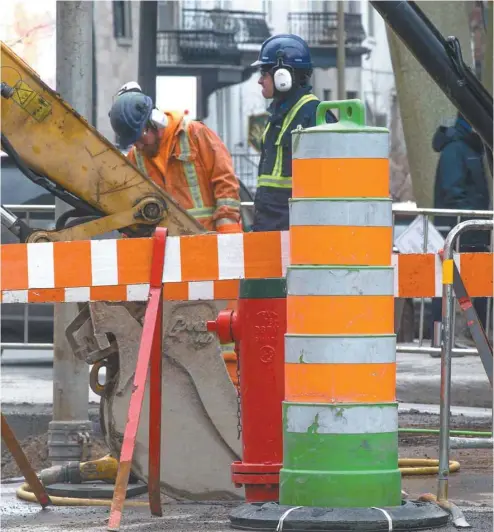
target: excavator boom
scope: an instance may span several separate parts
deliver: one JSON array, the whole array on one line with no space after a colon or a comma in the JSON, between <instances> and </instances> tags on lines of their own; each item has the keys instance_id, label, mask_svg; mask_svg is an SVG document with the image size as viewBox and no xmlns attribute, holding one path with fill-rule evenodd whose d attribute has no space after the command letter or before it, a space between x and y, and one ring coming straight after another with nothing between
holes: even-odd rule
<instances>
[{"instance_id":1,"label":"excavator boom","mask_svg":"<svg viewBox=\"0 0 494 532\"><path fill-rule=\"evenodd\" d=\"M117 149L56 93L42 81L36 73L6 45L1 42L1 79L2 149L12 156L26 175L66 201L79 210L84 209L86 214L100 219L55 233L44 232L41 236L35 232L28 241L53 240L70 240L87 238L113 230L126 228L127 234L135 236L147 234L155 226L167 226L170 235L196 234L204 231L202 226L161 189L145 176Z\"/></svg>"}]
</instances>

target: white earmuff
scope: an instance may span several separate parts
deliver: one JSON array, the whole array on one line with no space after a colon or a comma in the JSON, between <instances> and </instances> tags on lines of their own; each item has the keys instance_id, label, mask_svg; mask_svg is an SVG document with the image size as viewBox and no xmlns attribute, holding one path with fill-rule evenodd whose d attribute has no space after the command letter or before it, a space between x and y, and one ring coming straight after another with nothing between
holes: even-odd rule
<instances>
[{"instance_id":1,"label":"white earmuff","mask_svg":"<svg viewBox=\"0 0 494 532\"><path fill-rule=\"evenodd\" d=\"M161 113L158 109L154 108L151 113L150 119L149 119L152 124L158 129L163 129L167 127L168 123L168 118L166 114L162 112Z\"/></svg>"},{"instance_id":2,"label":"white earmuff","mask_svg":"<svg viewBox=\"0 0 494 532\"><path fill-rule=\"evenodd\" d=\"M275 88L280 92L286 92L290 91L293 85L293 80L291 72L285 68L278 68L274 73L273 77L274 83Z\"/></svg>"}]
</instances>

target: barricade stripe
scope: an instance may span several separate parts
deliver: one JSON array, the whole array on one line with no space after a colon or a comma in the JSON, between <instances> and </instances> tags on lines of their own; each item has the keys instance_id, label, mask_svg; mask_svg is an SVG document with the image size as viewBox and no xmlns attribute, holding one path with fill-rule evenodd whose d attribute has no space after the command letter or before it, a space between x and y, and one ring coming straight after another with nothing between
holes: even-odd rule
<instances>
[{"instance_id":1,"label":"barricade stripe","mask_svg":"<svg viewBox=\"0 0 494 532\"><path fill-rule=\"evenodd\" d=\"M210 235L202 235L196 238L192 237L185 237L181 238L181 265L182 281L199 281L219 278L218 249L218 241L216 235L212 234Z\"/></svg>"},{"instance_id":2,"label":"barricade stripe","mask_svg":"<svg viewBox=\"0 0 494 532\"><path fill-rule=\"evenodd\" d=\"M293 160L308 159L314 159L318 160L325 159L387 159L389 156L389 136L387 132L380 134L372 134L361 132L346 132L343 134L337 132L328 135L310 134L310 132L305 132L302 134L295 133L293 136Z\"/></svg>"},{"instance_id":3,"label":"barricade stripe","mask_svg":"<svg viewBox=\"0 0 494 532\"><path fill-rule=\"evenodd\" d=\"M214 281L214 299L222 300L226 299L230 299L235 300L238 298L240 284L240 280L225 280L221 281Z\"/></svg>"},{"instance_id":4,"label":"barricade stripe","mask_svg":"<svg viewBox=\"0 0 494 532\"><path fill-rule=\"evenodd\" d=\"M2 303L28 303L28 290L13 290L9 291L4 291L2 294Z\"/></svg>"},{"instance_id":5,"label":"barricade stripe","mask_svg":"<svg viewBox=\"0 0 494 532\"><path fill-rule=\"evenodd\" d=\"M117 249L116 240L107 239L109 240L95 240L91 241L91 260L92 286L107 286L118 285L118 272Z\"/></svg>"},{"instance_id":6,"label":"barricade stripe","mask_svg":"<svg viewBox=\"0 0 494 532\"><path fill-rule=\"evenodd\" d=\"M276 232L258 233L252 232L244 234L244 249L245 271L245 278L277 278L282 277L281 246L281 241L280 234Z\"/></svg>"},{"instance_id":7,"label":"barricade stripe","mask_svg":"<svg viewBox=\"0 0 494 532\"><path fill-rule=\"evenodd\" d=\"M106 301L111 302L126 301L127 293L126 286L96 286L90 287L90 294L91 300L96 301Z\"/></svg>"},{"instance_id":8,"label":"barricade stripe","mask_svg":"<svg viewBox=\"0 0 494 532\"><path fill-rule=\"evenodd\" d=\"M28 303L60 303L65 302L65 288L52 288L50 289L37 289L29 290L28 295Z\"/></svg>"},{"instance_id":9,"label":"barricade stripe","mask_svg":"<svg viewBox=\"0 0 494 532\"><path fill-rule=\"evenodd\" d=\"M291 263L301 265L340 265L353 266L357 265L378 266L385 266L390 265L392 249L391 240L392 227L368 227L334 226L327 227L321 226L297 226L290 229Z\"/></svg>"},{"instance_id":10,"label":"barricade stripe","mask_svg":"<svg viewBox=\"0 0 494 532\"><path fill-rule=\"evenodd\" d=\"M396 363L390 363L384 364L375 363L367 364L285 364L285 400L292 402L327 403L339 403L343 402L360 403L390 402L395 400L396 376Z\"/></svg>"},{"instance_id":11,"label":"barricade stripe","mask_svg":"<svg viewBox=\"0 0 494 532\"><path fill-rule=\"evenodd\" d=\"M163 289L163 295L164 299L168 300L185 301L189 300L189 283L165 283Z\"/></svg>"},{"instance_id":12,"label":"barricade stripe","mask_svg":"<svg viewBox=\"0 0 494 532\"><path fill-rule=\"evenodd\" d=\"M394 271L393 280L393 292L395 296L395 297L399 297L399 278L398 259L398 255L394 253L393 253L391 257L391 263Z\"/></svg>"},{"instance_id":13,"label":"barricade stripe","mask_svg":"<svg viewBox=\"0 0 494 532\"><path fill-rule=\"evenodd\" d=\"M118 284L127 285L135 285L148 282L152 258L152 239L118 239L117 244L118 274Z\"/></svg>"},{"instance_id":14,"label":"barricade stripe","mask_svg":"<svg viewBox=\"0 0 494 532\"><path fill-rule=\"evenodd\" d=\"M370 334L394 334L394 296L388 296L293 296L287 295L287 333L302 334L325 334L350 335L357 334L361 335ZM352 320L348 320L348 316L352 316Z\"/></svg>"},{"instance_id":15,"label":"barricade stripe","mask_svg":"<svg viewBox=\"0 0 494 532\"><path fill-rule=\"evenodd\" d=\"M27 244L9 244L0 246L1 281L3 290L9 290L26 289L29 285L29 277L27 263Z\"/></svg>"},{"instance_id":16,"label":"barricade stripe","mask_svg":"<svg viewBox=\"0 0 494 532\"><path fill-rule=\"evenodd\" d=\"M440 255L435 253L434 258L434 292L433 296L438 297L442 297L442 261Z\"/></svg>"},{"instance_id":17,"label":"barricade stripe","mask_svg":"<svg viewBox=\"0 0 494 532\"><path fill-rule=\"evenodd\" d=\"M466 253L460 255L460 272L470 297L476 297L489 295L491 298L494 294L494 283L493 253Z\"/></svg>"},{"instance_id":18,"label":"barricade stripe","mask_svg":"<svg viewBox=\"0 0 494 532\"><path fill-rule=\"evenodd\" d=\"M399 294L403 297L410 297L406 294L415 294L414 297L429 297L435 293L435 262L434 255L430 254L399 254L398 259L399 283Z\"/></svg>"},{"instance_id":19,"label":"barricade stripe","mask_svg":"<svg viewBox=\"0 0 494 532\"><path fill-rule=\"evenodd\" d=\"M342 267L338 268L319 266L321 267L306 267L294 266L288 268L287 277L288 294L301 296L308 295L331 296L365 296L394 295L393 288L393 280L394 272L392 267L371 267L349 268Z\"/></svg>"},{"instance_id":20,"label":"barricade stripe","mask_svg":"<svg viewBox=\"0 0 494 532\"><path fill-rule=\"evenodd\" d=\"M76 241L72 242L57 242L53 244L54 270L55 287L71 287L88 286L92 284L91 257L91 241Z\"/></svg>"},{"instance_id":21,"label":"barricade stripe","mask_svg":"<svg viewBox=\"0 0 494 532\"><path fill-rule=\"evenodd\" d=\"M148 284L136 284L132 285L127 285L126 290L127 288L127 301L146 301L149 295L149 291L150 285Z\"/></svg>"},{"instance_id":22,"label":"barricade stripe","mask_svg":"<svg viewBox=\"0 0 494 532\"><path fill-rule=\"evenodd\" d=\"M163 282L168 282L173 283L182 281L181 260L181 256L182 252L181 247L181 237L168 237L167 236L163 277Z\"/></svg>"},{"instance_id":23,"label":"barricade stripe","mask_svg":"<svg viewBox=\"0 0 494 532\"><path fill-rule=\"evenodd\" d=\"M242 233L235 233L233 234L224 234L222 239L218 239L218 250L219 278L242 278L245 276L244 265L244 242Z\"/></svg>"},{"instance_id":24,"label":"barricade stripe","mask_svg":"<svg viewBox=\"0 0 494 532\"><path fill-rule=\"evenodd\" d=\"M302 199L295 199L290 202L290 226L329 226L392 227L392 213L391 200L334 200L322 199L318 200Z\"/></svg>"},{"instance_id":25,"label":"barricade stripe","mask_svg":"<svg viewBox=\"0 0 494 532\"><path fill-rule=\"evenodd\" d=\"M293 197L298 198L389 198L389 159L293 159L292 164Z\"/></svg>"},{"instance_id":26,"label":"barricade stripe","mask_svg":"<svg viewBox=\"0 0 494 532\"><path fill-rule=\"evenodd\" d=\"M29 284L29 288L55 288L54 264L53 243L41 243L37 244L27 244L27 264Z\"/></svg>"},{"instance_id":27,"label":"barricade stripe","mask_svg":"<svg viewBox=\"0 0 494 532\"><path fill-rule=\"evenodd\" d=\"M291 433L336 434L365 434L397 432L398 420L398 408L396 403L389 404L357 405L340 404L336 405L311 405L289 404L285 405L285 420L286 432Z\"/></svg>"},{"instance_id":28,"label":"barricade stripe","mask_svg":"<svg viewBox=\"0 0 494 532\"><path fill-rule=\"evenodd\" d=\"M189 300L205 300L209 301L214 300L214 283L211 281L204 281L200 282L190 282L189 285L188 292Z\"/></svg>"},{"instance_id":29,"label":"barricade stripe","mask_svg":"<svg viewBox=\"0 0 494 532\"><path fill-rule=\"evenodd\" d=\"M90 297L90 287L76 287L74 288L65 288L65 302L85 302L89 301Z\"/></svg>"},{"instance_id":30,"label":"barricade stripe","mask_svg":"<svg viewBox=\"0 0 494 532\"><path fill-rule=\"evenodd\" d=\"M84 241L29 244L6 244L1 246L1 289L4 293L4 302L17 295L5 296L5 292L33 289L72 288L145 284L149 281L151 257L150 239ZM305 242L300 232L305 230L304 226L291 228L296 240L290 242L289 232L253 233L229 235L200 235L210 239L234 236L238 253L228 253L224 244L219 244L218 251L205 256L199 254L189 261L188 271L189 281L214 281L215 298L234 299L238 296L238 280L243 269L245 278L276 278L284 276L290 260L289 253L292 246L294 256L309 265L330 264L346 266L388 266L390 253L387 241L372 241L372 250L364 250L370 243L363 238L360 246L347 246L345 253L334 249L334 239L350 239L349 233L341 233L353 228L331 227L328 234L323 227L313 227L311 232L322 230L318 237ZM399 254L393 258L397 265L395 297L440 297L442 288L441 260L435 254ZM469 294L473 297L491 297L493 293L493 253L463 253L454 255ZM186 282L182 277L182 264L185 260L180 244L184 239L197 237L168 237L164 284ZM169 290L178 290L182 299L188 292L188 285L180 288L170 286ZM370 228L375 230L388 231L392 228Z\"/></svg>"},{"instance_id":31,"label":"barricade stripe","mask_svg":"<svg viewBox=\"0 0 494 532\"><path fill-rule=\"evenodd\" d=\"M313 336L285 334L285 362L291 364L347 364L352 366L356 364L381 364L394 363L396 359L396 335L382 336L331 336L327 335Z\"/></svg>"}]
</instances>

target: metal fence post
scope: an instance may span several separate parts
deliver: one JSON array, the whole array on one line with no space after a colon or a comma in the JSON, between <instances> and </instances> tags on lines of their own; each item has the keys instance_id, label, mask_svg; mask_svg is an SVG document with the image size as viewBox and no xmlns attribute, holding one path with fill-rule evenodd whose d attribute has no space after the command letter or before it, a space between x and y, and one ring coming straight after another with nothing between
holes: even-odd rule
<instances>
[{"instance_id":1,"label":"metal fence post","mask_svg":"<svg viewBox=\"0 0 494 532\"><path fill-rule=\"evenodd\" d=\"M443 336L441 351L441 376L440 399L440 426L439 449L439 468L437 497L439 501L448 499L449 463L450 429L451 383L451 363L454 333L454 309L455 303L453 291L454 268L453 255L457 238L462 233L468 230L493 230L493 222L489 220L469 220L459 224L451 230L446 239L444 247L442 304Z\"/></svg>"}]
</instances>

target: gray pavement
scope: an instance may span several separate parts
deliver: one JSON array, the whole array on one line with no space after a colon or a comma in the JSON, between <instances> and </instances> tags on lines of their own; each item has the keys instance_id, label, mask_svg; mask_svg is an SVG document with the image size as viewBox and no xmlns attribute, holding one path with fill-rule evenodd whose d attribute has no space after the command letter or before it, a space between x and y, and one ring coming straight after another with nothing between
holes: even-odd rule
<instances>
[{"instance_id":1,"label":"gray pavement","mask_svg":"<svg viewBox=\"0 0 494 532\"><path fill-rule=\"evenodd\" d=\"M15 493L18 485L1 485L2 513L2 530L14 530L20 532L76 532L81 531L96 532L105 531L110 508L94 507L51 507L42 511L38 505L17 500ZM235 505L230 503L222 504L174 504L163 505L163 517L151 517L147 508L125 508L121 528L122 532L137 530L144 532L161 531L190 532L226 532L231 530L229 525L228 514ZM475 532L492 532L493 521L492 516L492 507L474 503L461 503L460 508ZM449 532L458 530L450 524L438 530Z\"/></svg>"}]
</instances>

